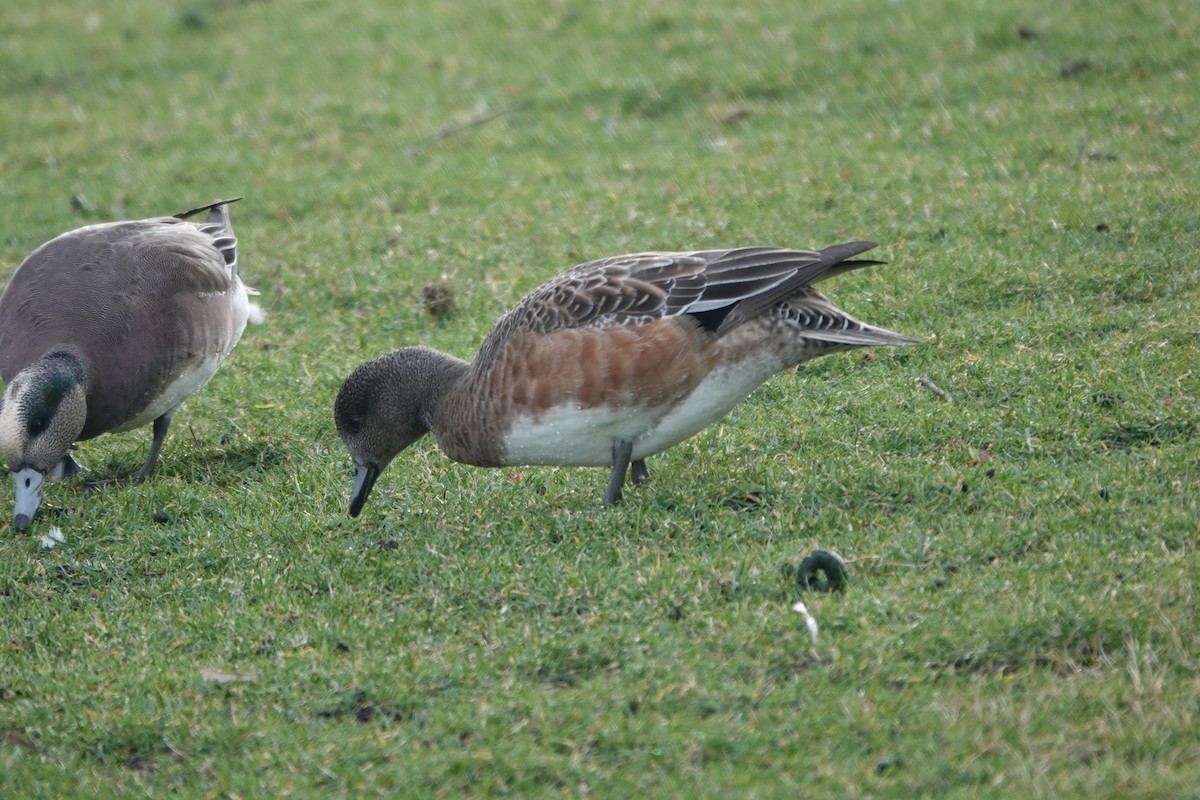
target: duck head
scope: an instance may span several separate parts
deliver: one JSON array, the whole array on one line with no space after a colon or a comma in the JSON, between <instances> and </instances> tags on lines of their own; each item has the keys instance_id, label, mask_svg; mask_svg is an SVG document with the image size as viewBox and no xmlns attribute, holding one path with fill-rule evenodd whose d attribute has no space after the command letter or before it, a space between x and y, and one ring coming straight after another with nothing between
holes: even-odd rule
<instances>
[{"instance_id":1,"label":"duck head","mask_svg":"<svg viewBox=\"0 0 1200 800\"><path fill-rule=\"evenodd\" d=\"M26 529L39 508L45 478L62 478L77 469L68 451L83 430L87 415L85 394L86 372L78 357L68 351L54 351L26 367L9 381L0 400L0 450L14 479L15 493L13 526L18 530Z\"/></svg>"},{"instance_id":2,"label":"duck head","mask_svg":"<svg viewBox=\"0 0 1200 800\"><path fill-rule=\"evenodd\" d=\"M398 454L430 431L442 398L450 385L466 371L467 363L426 347L408 347L366 362L355 369L340 388L334 406L334 414L337 430L354 463L356 473L349 508L351 517L359 516L379 475Z\"/></svg>"}]
</instances>

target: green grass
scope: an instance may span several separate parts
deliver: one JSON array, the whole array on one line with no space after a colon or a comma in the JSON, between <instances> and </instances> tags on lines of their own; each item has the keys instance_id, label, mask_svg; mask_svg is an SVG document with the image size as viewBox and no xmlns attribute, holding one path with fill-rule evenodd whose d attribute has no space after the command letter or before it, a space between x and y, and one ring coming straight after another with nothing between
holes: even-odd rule
<instances>
[{"instance_id":1,"label":"green grass","mask_svg":"<svg viewBox=\"0 0 1200 800\"><path fill-rule=\"evenodd\" d=\"M1182 797L1200 784L1200 639L1196 633L1200 470L1200 273L1197 269L1200 10L1194 2L739 2L394 4L386 2L72 2L15 4L0 16L0 258L11 267L51 235L94 221L171 213L232 194L246 280L260 288L269 323L249 330L221 374L179 414L156 475L146 486L86 493L78 482L54 485L32 534L0 533L0 796L260 797L404 795ZM914 348L834 356L777 377L719 424L652 461L653 479L614 510L599 509L603 470L478 470L448 462L425 440L387 470L360 521L346 516L350 469L330 418L335 389L359 361L417 342L468 357L494 318L528 289L577 261L627 251L766 243L806 247L871 237L888 265L840 279L829 291L851 314L930 340ZM840 551L853 573L845 594L802 596L822 628L812 644L782 570L819 546ZM131 475L145 459L149 430L87 441L78 454L96 479ZM420 288L444 276L453 284L459 311L436 323L421 312ZM516 106L491 122L430 141L448 126ZM57 524L68 541L44 551L37 538ZM915 384L923 375L945 388L952 403ZM253 675L220 684L205 669Z\"/></svg>"}]
</instances>

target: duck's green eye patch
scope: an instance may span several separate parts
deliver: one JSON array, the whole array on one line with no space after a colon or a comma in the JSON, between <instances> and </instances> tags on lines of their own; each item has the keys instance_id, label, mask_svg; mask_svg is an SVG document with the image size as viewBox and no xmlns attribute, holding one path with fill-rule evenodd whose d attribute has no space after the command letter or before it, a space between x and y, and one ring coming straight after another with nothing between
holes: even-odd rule
<instances>
[{"instance_id":1,"label":"duck's green eye patch","mask_svg":"<svg viewBox=\"0 0 1200 800\"><path fill-rule=\"evenodd\" d=\"M27 425L28 436L33 437L39 435L49 427L50 417L48 414L41 414L31 417Z\"/></svg>"},{"instance_id":2,"label":"duck's green eye patch","mask_svg":"<svg viewBox=\"0 0 1200 800\"><path fill-rule=\"evenodd\" d=\"M27 397L27 402L24 404L27 410L27 431L30 436L35 436L45 431L49 426L61 403L76 383L70 376L53 373L37 385L37 390Z\"/></svg>"}]
</instances>

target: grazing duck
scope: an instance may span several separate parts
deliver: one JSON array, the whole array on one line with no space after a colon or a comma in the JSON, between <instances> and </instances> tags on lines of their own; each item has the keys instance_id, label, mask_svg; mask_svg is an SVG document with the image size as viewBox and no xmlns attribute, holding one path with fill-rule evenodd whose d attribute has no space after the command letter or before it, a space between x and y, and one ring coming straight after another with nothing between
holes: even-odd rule
<instances>
[{"instance_id":1,"label":"grazing duck","mask_svg":"<svg viewBox=\"0 0 1200 800\"><path fill-rule=\"evenodd\" d=\"M344 382L334 404L336 427L357 469L349 513L358 517L378 476L397 454L431 430L448 458L476 466L547 465L612 467L603 501L619 503L627 474L635 485L649 477L645 459L689 437L720 418L773 374L811 358L855 347L914 343L918 340L859 321L837 308L811 284L880 261L848 260L876 246L870 242L850 242L814 252L763 247L691 252L654 252L613 257L579 265L531 292L494 324L473 361L467 362L425 347L407 347L360 365Z\"/></svg>"},{"instance_id":2,"label":"grazing duck","mask_svg":"<svg viewBox=\"0 0 1200 800\"><path fill-rule=\"evenodd\" d=\"M208 382L240 337L254 308L237 270L237 242L230 224L228 206L236 197L169 217L91 225L65 233L36 249L20 264L0 299L0 374L7 384L0 402L0 449L15 480L14 528L22 530L31 522L40 504L45 479L69 477L81 469L68 451L76 441L153 423L153 438L148 459L135 480L140 483L152 473L175 410ZM207 210L205 222L189 223L184 220Z\"/></svg>"}]
</instances>

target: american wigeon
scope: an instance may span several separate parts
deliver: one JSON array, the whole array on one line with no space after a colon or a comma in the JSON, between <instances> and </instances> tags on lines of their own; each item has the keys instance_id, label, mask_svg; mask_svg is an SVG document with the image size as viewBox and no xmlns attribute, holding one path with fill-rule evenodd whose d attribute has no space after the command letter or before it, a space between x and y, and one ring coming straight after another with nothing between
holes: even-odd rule
<instances>
[{"instance_id":1,"label":"american wigeon","mask_svg":"<svg viewBox=\"0 0 1200 800\"><path fill-rule=\"evenodd\" d=\"M349 513L359 515L379 474L399 452L432 430L443 452L453 460L479 466L536 465L611 466L604 502L619 503L627 471L635 484L648 477L645 459L674 445L718 419L773 374L811 358L855 347L914 343L916 339L861 322L837 308L811 284L880 261L847 260L876 246L870 242L847 242L815 252L762 247L692 252L657 252L618 256L579 265L531 292L495 323L471 363L424 347L406 347L358 366L342 385L335 402L335 423L357 469Z\"/></svg>"},{"instance_id":2,"label":"american wigeon","mask_svg":"<svg viewBox=\"0 0 1200 800\"><path fill-rule=\"evenodd\" d=\"M0 374L7 384L0 402L0 448L15 480L14 528L25 529L39 508L45 478L65 478L81 470L68 451L75 441L153 423L153 439L147 461L134 480L141 482L152 473L172 418L181 403L205 385L240 338L253 308L237 268L237 242L230 224L228 206L235 197L169 217L91 225L59 235L30 254L17 269L0 299ZM184 220L207 210L205 222L191 223Z\"/></svg>"}]
</instances>

